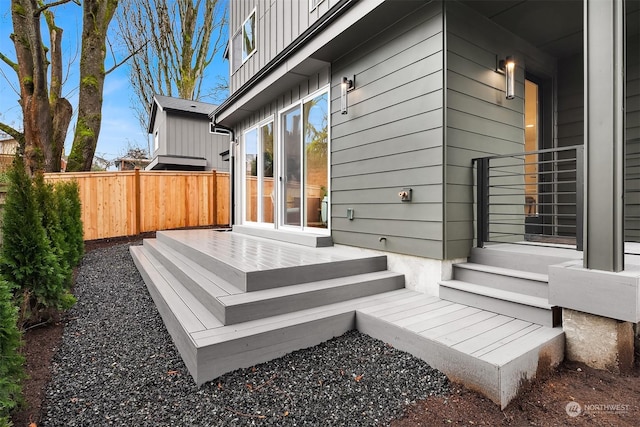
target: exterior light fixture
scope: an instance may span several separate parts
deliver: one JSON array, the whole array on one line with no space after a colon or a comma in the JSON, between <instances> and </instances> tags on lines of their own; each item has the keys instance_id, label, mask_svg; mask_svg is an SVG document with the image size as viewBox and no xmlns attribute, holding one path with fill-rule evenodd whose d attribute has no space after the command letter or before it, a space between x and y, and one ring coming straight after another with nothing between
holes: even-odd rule
<instances>
[{"instance_id":1,"label":"exterior light fixture","mask_svg":"<svg viewBox=\"0 0 640 427\"><path fill-rule=\"evenodd\" d=\"M341 95L340 99L341 103L341 114L348 114L348 108L347 93L355 88L355 75L351 80L346 77L342 77L341 88Z\"/></svg>"},{"instance_id":2,"label":"exterior light fixture","mask_svg":"<svg viewBox=\"0 0 640 427\"><path fill-rule=\"evenodd\" d=\"M499 61L499 69L504 71L505 77L505 91L506 99L515 99L515 62L512 56L507 56L506 59Z\"/></svg>"}]
</instances>

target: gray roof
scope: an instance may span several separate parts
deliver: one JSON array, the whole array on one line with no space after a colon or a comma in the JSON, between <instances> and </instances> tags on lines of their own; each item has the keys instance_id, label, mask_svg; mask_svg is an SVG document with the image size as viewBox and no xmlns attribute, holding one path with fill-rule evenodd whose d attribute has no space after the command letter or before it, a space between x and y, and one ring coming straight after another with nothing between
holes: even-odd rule
<instances>
[{"instance_id":1,"label":"gray roof","mask_svg":"<svg viewBox=\"0 0 640 427\"><path fill-rule=\"evenodd\" d=\"M203 102L165 96L159 95L155 95L152 103L148 128L149 133L153 133L153 126L159 105L164 111L171 112L175 112L181 114L196 115L208 119L209 114L213 112L217 107L217 105Z\"/></svg>"}]
</instances>

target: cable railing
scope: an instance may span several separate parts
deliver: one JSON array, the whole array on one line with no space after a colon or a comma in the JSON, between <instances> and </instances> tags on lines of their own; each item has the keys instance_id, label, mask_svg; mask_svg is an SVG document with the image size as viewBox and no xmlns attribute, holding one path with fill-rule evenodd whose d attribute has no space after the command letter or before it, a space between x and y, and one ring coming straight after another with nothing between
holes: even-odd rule
<instances>
[{"instance_id":1,"label":"cable railing","mask_svg":"<svg viewBox=\"0 0 640 427\"><path fill-rule=\"evenodd\" d=\"M582 250L583 165L584 153L582 145L561 148L540 150L514 154L493 156L473 159L476 170L476 241L478 247L483 247L487 243L530 243L575 245L578 250Z\"/></svg>"}]
</instances>

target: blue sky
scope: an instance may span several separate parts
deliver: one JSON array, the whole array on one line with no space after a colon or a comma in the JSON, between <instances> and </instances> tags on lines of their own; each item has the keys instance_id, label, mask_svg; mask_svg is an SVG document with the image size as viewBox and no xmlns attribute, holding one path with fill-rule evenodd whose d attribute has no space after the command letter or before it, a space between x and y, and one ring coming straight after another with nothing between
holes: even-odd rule
<instances>
[{"instance_id":1,"label":"blue sky","mask_svg":"<svg viewBox=\"0 0 640 427\"><path fill-rule=\"evenodd\" d=\"M128 66L124 65L107 75L105 82L102 113L103 119L96 154L110 160L124 154L130 145L147 149L149 140L145 130L141 128L132 106L137 100L129 85L128 76ZM56 24L64 30L62 41L65 67L70 73L63 89L63 94L71 103L75 111L77 107L79 55L82 20L81 7L73 3L54 7ZM19 97L16 73L0 60L0 121L22 130L22 114L18 102ZM9 37L12 31L10 8L10 0L0 0L0 52L15 61L15 52L13 44ZM228 76L228 63L222 59L222 50L214 60L206 74L205 87L209 80L213 86L217 75ZM68 154L71 148L76 118L74 114L65 145L65 153ZM113 61L109 56L105 68L108 69L113 65ZM117 24L114 19L110 27L115 28ZM214 102L210 99L200 99L205 102ZM70 60L74 61L68 68L67 65ZM44 43L48 43L47 36ZM203 88L203 93L208 92Z\"/></svg>"}]
</instances>

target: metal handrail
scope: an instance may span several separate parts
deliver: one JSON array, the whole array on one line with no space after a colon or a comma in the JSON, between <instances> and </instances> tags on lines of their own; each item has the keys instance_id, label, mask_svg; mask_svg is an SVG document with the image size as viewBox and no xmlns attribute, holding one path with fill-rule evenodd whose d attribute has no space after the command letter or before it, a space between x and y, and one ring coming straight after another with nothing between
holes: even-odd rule
<instances>
[{"instance_id":1,"label":"metal handrail","mask_svg":"<svg viewBox=\"0 0 640 427\"><path fill-rule=\"evenodd\" d=\"M582 144L573 146L475 158L471 161L476 169L476 243L479 248L490 242L547 241L565 241L574 238L578 249L582 248L583 165L584 153ZM535 166L536 171L526 170ZM535 161L531 161L532 156L537 156ZM562 155L560 159L559 153L570 153Z\"/></svg>"}]
</instances>

